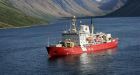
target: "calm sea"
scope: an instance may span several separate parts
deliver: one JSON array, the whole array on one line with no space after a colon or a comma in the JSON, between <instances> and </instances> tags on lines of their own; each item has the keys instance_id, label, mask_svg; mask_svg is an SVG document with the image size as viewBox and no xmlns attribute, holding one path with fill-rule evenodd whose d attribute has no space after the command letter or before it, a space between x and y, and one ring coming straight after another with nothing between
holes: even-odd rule
<instances>
[{"instance_id":1,"label":"calm sea","mask_svg":"<svg viewBox=\"0 0 140 75\"><path fill-rule=\"evenodd\" d=\"M114 49L111 49L96 53L90 54L86 54L69 56L53 59L48 59L48 55L46 49L48 37L51 38L50 43L54 43L57 39L52 39L54 36L55 37L60 37L61 35L60 33L64 30L69 27L70 22L68 21L57 21L53 23L46 26L39 26L27 28L11 29L6 29L0 30L0 75L140 75L140 17L129 17L125 18L98 18L94 19L94 24L96 33L97 32L102 32L111 33L113 37L118 37L119 39L119 47ZM82 20L83 25L84 24L89 24L90 20Z\"/></svg>"}]
</instances>

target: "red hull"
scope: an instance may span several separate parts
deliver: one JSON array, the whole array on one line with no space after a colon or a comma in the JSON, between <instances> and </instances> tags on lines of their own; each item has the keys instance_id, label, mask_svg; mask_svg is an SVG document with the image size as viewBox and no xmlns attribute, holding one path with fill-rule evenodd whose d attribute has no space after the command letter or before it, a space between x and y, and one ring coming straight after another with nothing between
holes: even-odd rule
<instances>
[{"instance_id":1,"label":"red hull","mask_svg":"<svg viewBox=\"0 0 140 75\"><path fill-rule=\"evenodd\" d=\"M72 48L62 47L47 47L47 50L50 57L55 57L68 55L79 54L84 53L85 52L90 53L103 50L117 47L118 45L118 41L116 38L114 41L107 43L99 44L95 45L91 45L84 47L88 50L85 51L84 52L80 46L76 46Z\"/></svg>"}]
</instances>

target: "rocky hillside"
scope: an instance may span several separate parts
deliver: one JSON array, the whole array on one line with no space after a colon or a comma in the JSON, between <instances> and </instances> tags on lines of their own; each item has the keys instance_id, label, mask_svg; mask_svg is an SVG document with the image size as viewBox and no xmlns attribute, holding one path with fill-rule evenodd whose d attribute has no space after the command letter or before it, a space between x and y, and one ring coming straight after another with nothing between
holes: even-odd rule
<instances>
[{"instance_id":1,"label":"rocky hillside","mask_svg":"<svg viewBox=\"0 0 140 75\"><path fill-rule=\"evenodd\" d=\"M26 13L27 14L34 16L40 17L43 18L50 16L49 15L57 17L67 17L75 15L78 16L100 16L105 15L118 9L125 4L126 0L9 0L16 8Z\"/></svg>"},{"instance_id":2,"label":"rocky hillside","mask_svg":"<svg viewBox=\"0 0 140 75\"><path fill-rule=\"evenodd\" d=\"M120 8L125 5L125 4L127 0L0 0L0 28L7 27L14 27L27 26L37 24L46 23L51 19L55 17L55 18L66 17L70 17L74 15L79 16L102 16L112 12Z\"/></svg>"}]
</instances>

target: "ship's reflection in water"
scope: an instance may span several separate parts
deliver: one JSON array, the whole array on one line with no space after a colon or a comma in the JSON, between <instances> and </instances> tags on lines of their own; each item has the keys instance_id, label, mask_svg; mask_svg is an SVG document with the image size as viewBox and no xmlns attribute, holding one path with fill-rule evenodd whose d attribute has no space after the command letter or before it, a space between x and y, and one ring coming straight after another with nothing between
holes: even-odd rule
<instances>
[{"instance_id":1,"label":"ship's reflection in water","mask_svg":"<svg viewBox=\"0 0 140 75\"><path fill-rule=\"evenodd\" d=\"M49 59L49 63L55 65L56 68L57 66L57 69L60 68L58 69L60 70L56 70L61 73L61 72L65 72L71 74L81 75L90 74L99 74L101 73L108 74L112 72L113 72L111 68L113 68L110 66L112 66L111 64L113 60L113 58L117 52L117 51L116 47L115 49L110 49L102 51L100 51L92 53L84 53L80 55L71 55L67 56L53 59Z\"/></svg>"},{"instance_id":2,"label":"ship's reflection in water","mask_svg":"<svg viewBox=\"0 0 140 75\"><path fill-rule=\"evenodd\" d=\"M111 69L110 70L106 70L109 69L109 67L114 55L116 54L116 50L118 49L110 49L106 50L97 52L95 52L92 54L86 54L86 53L81 55L80 58L80 68L81 72L84 72L81 74L89 74L87 73L92 74L97 74L95 73L100 74L101 72L101 75L108 74L108 71L112 72Z\"/></svg>"},{"instance_id":3,"label":"ship's reflection in water","mask_svg":"<svg viewBox=\"0 0 140 75\"><path fill-rule=\"evenodd\" d=\"M109 49L107 50L101 51L97 51L91 54L92 53L85 53L80 56L80 62L83 64L89 63L93 61L95 59L102 56L102 57L107 56L109 56L115 54L116 50L117 49Z\"/></svg>"}]
</instances>

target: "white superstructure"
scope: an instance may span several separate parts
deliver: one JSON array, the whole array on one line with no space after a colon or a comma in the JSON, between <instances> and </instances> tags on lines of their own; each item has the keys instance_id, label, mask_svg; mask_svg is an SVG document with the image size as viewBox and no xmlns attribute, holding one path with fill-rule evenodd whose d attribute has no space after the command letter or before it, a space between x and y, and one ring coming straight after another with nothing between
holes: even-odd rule
<instances>
[{"instance_id":1,"label":"white superstructure","mask_svg":"<svg viewBox=\"0 0 140 75\"><path fill-rule=\"evenodd\" d=\"M81 45L79 46L84 47L84 45L93 44L98 44L106 42L110 42L111 40L110 41L111 35L112 34L107 34L100 32L102 33L98 33L94 34L93 31L94 33L94 28L92 23L91 27L92 25L91 30L91 32L89 26L87 25L80 25L80 29L78 30L77 31L76 24L76 17L74 16L72 20L72 25L71 23L70 31L64 31L64 33L62 35L62 41L66 43L68 43L72 42L76 45Z\"/></svg>"},{"instance_id":2,"label":"white superstructure","mask_svg":"<svg viewBox=\"0 0 140 75\"><path fill-rule=\"evenodd\" d=\"M88 27L88 25L82 25L80 26L79 37L79 44L82 46L89 43L88 42L87 39L86 41L87 37L91 36L90 35L89 25Z\"/></svg>"},{"instance_id":3,"label":"white superstructure","mask_svg":"<svg viewBox=\"0 0 140 75\"><path fill-rule=\"evenodd\" d=\"M87 25L80 25L80 27L79 31L77 31L76 24L76 17L74 16L72 20L72 24L70 30L71 31L65 31L62 35L63 42L64 41L73 42L77 45L81 45L82 46L89 43L88 42L86 39L86 38L90 36L91 33L90 32L89 26Z\"/></svg>"}]
</instances>

